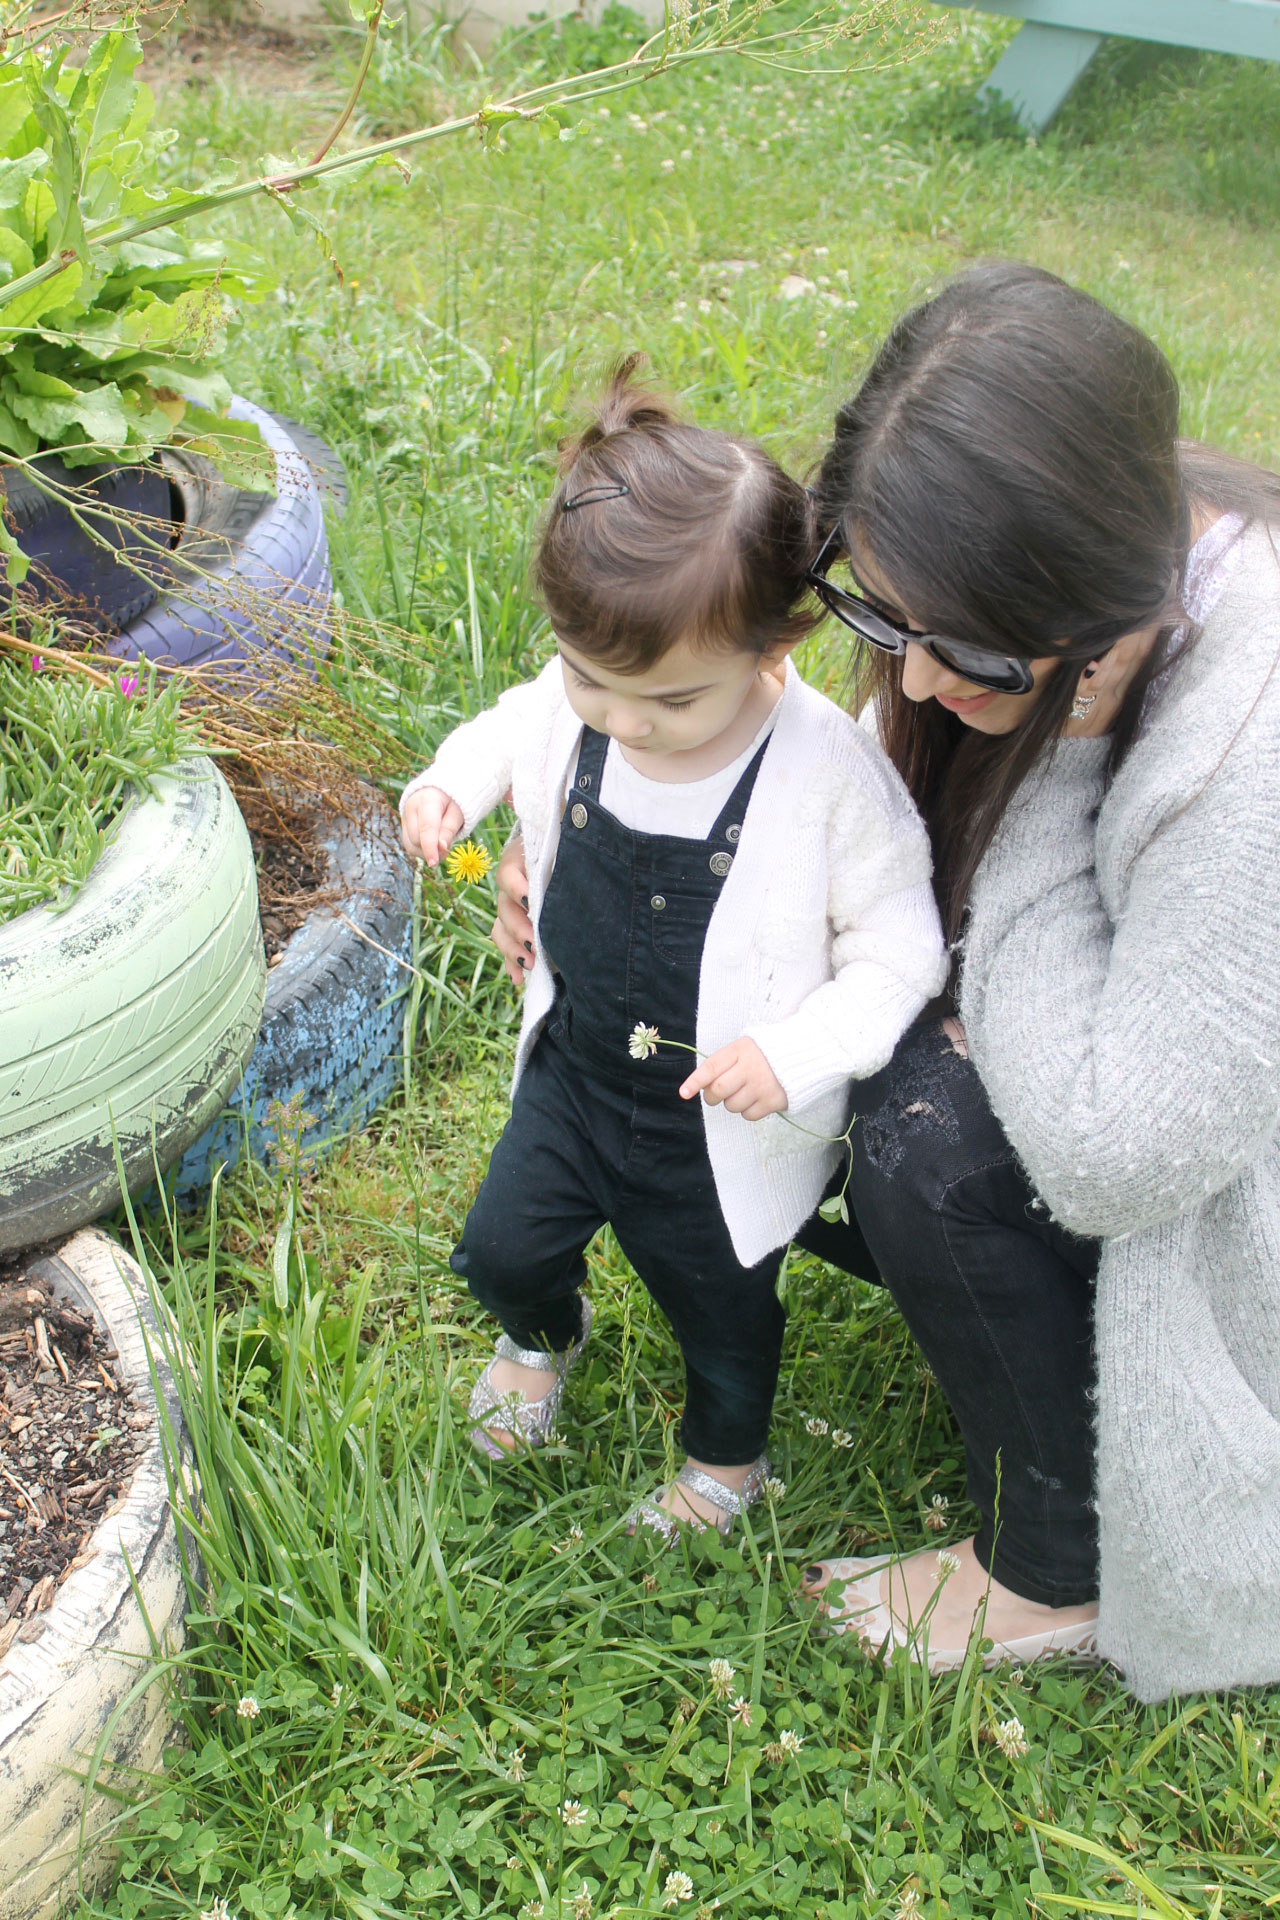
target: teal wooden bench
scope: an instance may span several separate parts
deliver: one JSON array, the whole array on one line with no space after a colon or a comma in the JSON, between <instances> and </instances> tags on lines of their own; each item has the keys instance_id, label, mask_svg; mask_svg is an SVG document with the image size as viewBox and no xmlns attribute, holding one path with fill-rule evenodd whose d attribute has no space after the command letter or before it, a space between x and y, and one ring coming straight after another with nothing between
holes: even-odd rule
<instances>
[{"instance_id":1,"label":"teal wooden bench","mask_svg":"<svg viewBox=\"0 0 1280 1920\"><path fill-rule=\"evenodd\" d=\"M1280 0L934 0L1022 20L1023 25L988 78L979 97L1002 99L1012 106L1022 124L1039 133L1047 127L1106 36L1111 35L1209 51L1280 61Z\"/></svg>"}]
</instances>

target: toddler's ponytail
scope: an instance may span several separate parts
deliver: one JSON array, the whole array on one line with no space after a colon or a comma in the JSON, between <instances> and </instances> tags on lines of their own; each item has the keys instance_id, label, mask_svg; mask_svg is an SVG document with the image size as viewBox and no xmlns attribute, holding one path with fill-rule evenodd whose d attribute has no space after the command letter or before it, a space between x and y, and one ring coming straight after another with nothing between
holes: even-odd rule
<instances>
[{"instance_id":1,"label":"toddler's ponytail","mask_svg":"<svg viewBox=\"0 0 1280 1920\"><path fill-rule=\"evenodd\" d=\"M680 640L764 654L776 645L804 638L818 619L804 581L816 547L815 510L810 495L757 444L687 424L662 393L636 379L646 357L637 352L617 363L585 429L560 445L561 478L535 558L535 579L557 635L573 648L623 672L645 672Z\"/></svg>"}]
</instances>

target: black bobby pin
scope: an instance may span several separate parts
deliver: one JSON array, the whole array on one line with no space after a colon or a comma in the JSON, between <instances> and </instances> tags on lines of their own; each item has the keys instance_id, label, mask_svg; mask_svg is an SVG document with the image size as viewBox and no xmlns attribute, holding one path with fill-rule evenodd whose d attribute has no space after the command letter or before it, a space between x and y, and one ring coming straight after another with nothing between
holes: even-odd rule
<instances>
[{"instance_id":1,"label":"black bobby pin","mask_svg":"<svg viewBox=\"0 0 1280 1920\"><path fill-rule=\"evenodd\" d=\"M630 489L624 484L602 485L587 488L572 498L565 498L561 503L561 511L566 512L585 506L629 495Z\"/></svg>"}]
</instances>

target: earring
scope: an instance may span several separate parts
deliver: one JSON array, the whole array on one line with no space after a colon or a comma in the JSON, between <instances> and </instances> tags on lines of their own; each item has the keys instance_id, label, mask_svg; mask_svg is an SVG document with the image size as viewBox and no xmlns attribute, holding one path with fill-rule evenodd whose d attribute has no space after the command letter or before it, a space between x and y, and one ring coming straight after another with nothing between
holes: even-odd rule
<instances>
[{"instance_id":1,"label":"earring","mask_svg":"<svg viewBox=\"0 0 1280 1920\"><path fill-rule=\"evenodd\" d=\"M1077 695L1074 700L1070 712L1070 718L1077 721L1087 719L1097 701L1097 695Z\"/></svg>"}]
</instances>

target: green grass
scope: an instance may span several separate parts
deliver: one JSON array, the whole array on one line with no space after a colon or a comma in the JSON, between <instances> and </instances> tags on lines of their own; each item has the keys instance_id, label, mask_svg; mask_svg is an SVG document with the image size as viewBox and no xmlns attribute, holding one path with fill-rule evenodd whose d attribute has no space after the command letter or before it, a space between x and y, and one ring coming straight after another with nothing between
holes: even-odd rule
<instances>
[{"instance_id":1,"label":"green grass","mask_svg":"<svg viewBox=\"0 0 1280 1920\"><path fill-rule=\"evenodd\" d=\"M790 1327L772 1447L786 1497L754 1512L743 1538L664 1553L622 1537L621 1515L674 1457L679 1355L606 1235L591 1256L598 1333L569 1393L560 1446L495 1474L468 1452L459 1412L490 1335L447 1269L447 1255L504 1116L511 1001L483 947L484 889L456 906L430 891L422 931L421 1042L388 1109L319 1168L243 1169L209 1215L139 1221L141 1242L196 1359L186 1397L206 1507L192 1518L210 1583L174 1685L187 1739L126 1829L118 1885L96 1910L116 1916L257 1915L581 1915L662 1913L669 1874L688 1873L695 1893L671 1911L834 1920L1112 1913L1248 1920L1280 1908L1280 1701L1273 1692L1137 1706L1113 1678L1062 1668L928 1681L903 1663L884 1673L813 1632L789 1598L813 1554L873 1542L921 1546L935 1495L956 1538L969 1526L958 1438L908 1335L878 1292L803 1259L786 1272ZM460 143L421 163L409 188L377 175L332 200L330 231L345 283L266 208L244 217L273 254L282 289L240 337L234 371L242 388L327 432L349 460L353 500L333 544L346 606L402 630L339 644L329 671L421 758L441 732L542 658L547 634L526 587L527 556L567 418L613 355L640 345L703 421L745 427L801 468L819 454L830 413L902 303L984 252L1019 252L1082 281L1157 335L1180 370L1188 427L1242 453L1280 460L1279 68L1111 45L1048 136L1034 144L975 112L971 94L1008 30L958 12L947 43L906 70L840 79L741 66L670 78L579 122L570 144L517 136L503 154ZM338 66L296 96L217 82L170 97L182 170L302 140L342 92ZM451 70L441 41L401 36L376 70L368 123L386 127L497 84ZM753 1725L732 1725L709 1680L711 1659L730 1661ZM840 647L820 635L809 669L838 687ZM581 41L504 56L583 62ZM1016 1718L1028 1751L1009 1757L993 1735ZM807 299L777 297L788 272L815 281ZM798 1757L771 1752L787 1727L804 1739Z\"/></svg>"},{"instance_id":2,"label":"green grass","mask_svg":"<svg viewBox=\"0 0 1280 1920\"><path fill-rule=\"evenodd\" d=\"M150 791L151 781L197 747L197 735L178 717L178 687L155 691L154 676L125 668L114 683L98 687L76 673L61 674L40 655L0 654L0 925L40 904L68 906L110 841L132 793Z\"/></svg>"}]
</instances>

